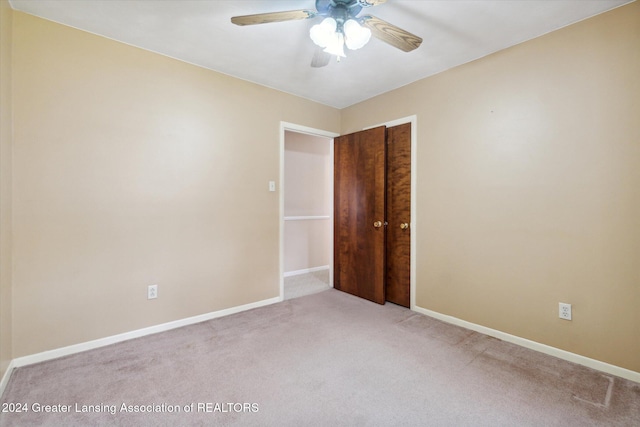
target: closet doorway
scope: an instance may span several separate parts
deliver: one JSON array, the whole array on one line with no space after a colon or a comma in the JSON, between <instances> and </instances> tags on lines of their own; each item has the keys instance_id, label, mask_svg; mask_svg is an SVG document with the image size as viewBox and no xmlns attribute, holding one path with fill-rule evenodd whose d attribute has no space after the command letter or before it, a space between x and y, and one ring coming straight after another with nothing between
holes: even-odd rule
<instances>
[{"instance_id":1,"label":"closet doorway","mask_svg":"<svg viewBox=\"0 0 640 427\"><path fill-rule=\"evenodd\" d=\"M416 197L417 181L416 177L417 141L417 116L407 117L379 124L365 129L371 129L375 127L384 126L388 128L394 127L404 124L410 124L410 172L409 176L410 186L410 213L408 221L402 221L399 226L394 220L394 227L400 227L397 232L409 238L409 264L408 279L401 279L409 282L409 309L415 308L416 247L416 239L417 227L415 222L416 214ZM330 141L330 154L332 163L335 157L335 149L334 138L341 136L338 134L281 121L280 132L280 171L279 180L282 189L279 194L280 208L280 300L285 298L284 286L285 272L289 274L298 270L286 271L285 266L285 232L286 224L296 220L289 217L302 215L290 215L285 210L285 196L287 191L285 183L285 134L296 133L325 138ZM337 208L333 205L335 194L331 195L332 205L330 211L331 242L330 246L335 251L334 232ZM334 288L335 262L333 254L329 262L329 285ZM333 182L329 185L333 193L335 182L335 170L332 166L332 176ZM395 255L388 253L385 247L385 257ZM287 263L289 269L296 268ZM389 281L386 276L384 282Z\"/></svg>"},{"instance_id":2,"label":"closet doorway","mask_svg":"<svg viewBox=\"0 0 640 427\"><path fill-rule=\"evenodd\" d=\"M283 199L282 209L284 213L283 222L283 299L289 299L307 295L329 289L332 285L332 252L333 240L332 236L333 204L333 137L285 129L284 132L282 193Z\"/></svg>"}]
</instances>

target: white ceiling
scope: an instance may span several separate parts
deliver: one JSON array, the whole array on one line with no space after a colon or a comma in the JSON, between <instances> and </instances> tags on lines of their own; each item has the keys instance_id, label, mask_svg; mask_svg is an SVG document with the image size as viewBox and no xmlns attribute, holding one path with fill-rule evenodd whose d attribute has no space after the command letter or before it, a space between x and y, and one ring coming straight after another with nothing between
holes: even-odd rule
<instances>
[{"instance_id":1,"label":"white ceiling","mask_svg":"<svg viewBox=\"0 0 640 427\"><path fill-rule=\"evenodd\" d=\"M346 51L347 57L338 63L334 60L324 68L309 67L316 47L308 36L311 25L320 22L321 18L241 27L230 23L231 16L301 9L315 10L315 0L235 0L229 1L207 0L9 0L15 9L240 78L310 99L334 107L343 108L380 94L514 45L630 2L625 0L390 0L385 4L364 10L360 15L371 14L422 37L424 41L416 51L406 53L375 39L359 51Z\"/></svg>"}]
</instances>

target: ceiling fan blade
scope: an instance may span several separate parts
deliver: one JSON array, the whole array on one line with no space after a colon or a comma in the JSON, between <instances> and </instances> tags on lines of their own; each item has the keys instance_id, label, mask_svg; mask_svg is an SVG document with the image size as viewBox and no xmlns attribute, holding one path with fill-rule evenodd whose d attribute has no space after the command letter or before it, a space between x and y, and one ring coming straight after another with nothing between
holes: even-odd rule
<instances>
[{"instance_id":1,"label":"ceiling fan blade","mask_svg":"<svg viewBox=\"0 0 640 427\"><path fill-rule=\"evenodd\" d=\"M316 12L308 10L296 10L292 11L289 11L266 13L231 17L231 22L241 26L250 25L297 20L312 18L316 16Z\"/></svg>"},{"instance_id":2,"label":"ceiling fan blade","mask_svg":"<svg viewBox=\"0 0 640 427\"><path fill-rule=\"evenodd\" d=\"M311 62L311 67L315 68L319 68L324 67L328 65L331 59L331 55L323 50L321 47L317 47Z\"/></svg>"},{"instance_id":3,"label":"ceiling fan blade","mask_svg":"<svg viewBox=\"0 0 640 427\"><path fill-rule=\"evenodd\" d=\"M397 48L406 52L409 52L419 47L423 40L423 39L389 23L373 16L368 15L361 18L363 25L371 30L373 36Z\"/></svg>"}]
</instances>

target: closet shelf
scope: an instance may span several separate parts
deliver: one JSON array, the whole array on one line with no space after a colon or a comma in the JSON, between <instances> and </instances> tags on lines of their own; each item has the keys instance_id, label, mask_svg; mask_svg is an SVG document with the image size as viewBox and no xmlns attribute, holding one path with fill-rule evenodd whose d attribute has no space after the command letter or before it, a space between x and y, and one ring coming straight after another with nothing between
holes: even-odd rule
<instances>
[{"instance_id":1,"label":"closet shelf","mask_svg":"<svg viewBox=\"0 0 640 427\"><path fill-rule=\"evenodd\" d=\"M323 215L321 216L285 216L284 219L286 221L291 221L310 220L324 220L332 218L328 215Z\"/></svg>"}]
</instances>

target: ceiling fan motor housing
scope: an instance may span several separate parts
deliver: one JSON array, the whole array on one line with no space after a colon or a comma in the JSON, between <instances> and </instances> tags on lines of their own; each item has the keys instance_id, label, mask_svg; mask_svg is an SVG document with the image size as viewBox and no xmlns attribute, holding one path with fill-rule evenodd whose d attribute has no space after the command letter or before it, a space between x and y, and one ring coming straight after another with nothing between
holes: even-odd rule
<instances>
[{"instance_id":1,"label":"ceiling fan motor housing","mask_svg":"<svg viewBox=\"0 0 640 427\"><path fill-rule=\"evenodd\" d=\"M363 4L372 5L366 1L368 0L316 0L316 9L319 15L331 17L335 19L340 26L349 19L354 18L359 14L363 7Z\"/></svg>"}]
</instances>

